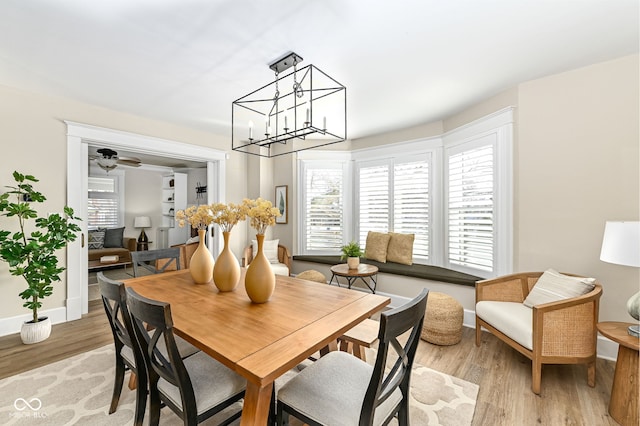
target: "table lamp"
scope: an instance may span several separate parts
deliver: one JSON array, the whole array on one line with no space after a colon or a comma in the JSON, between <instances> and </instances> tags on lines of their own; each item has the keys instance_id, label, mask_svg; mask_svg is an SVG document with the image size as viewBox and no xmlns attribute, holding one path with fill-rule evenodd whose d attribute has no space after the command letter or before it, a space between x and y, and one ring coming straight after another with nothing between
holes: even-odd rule
<instances>
[{"instance_id":1,"label":"table lamp","mask_svg":"<svg viewBox=\"0 0 640 426\"><path fill-rule=\"evenodd\" d=\"M607 221L605 227L600 259L606 262L621 265L640 267L640 222ZM630 297L627 303L627 309L630 315L637 320L640 320L640 291ZM629 327L628 333L633 336L640 337L640 328L637 324Z\"/></svg>"},{"instance_id":2,"label":"table lamp","mask_svg":"<svg viewBox=\"0 0 640 426\"><path fill-rule=\"evenodd\" d=\"M135 217L134 222L134 228L142 228L141 232L138 238L138 242L144 243L148 242L148 238L145 232L145 228L151 227L151 222L149 217L147 216L141 216L139 217Z\"/></svg>"}]
</instances>

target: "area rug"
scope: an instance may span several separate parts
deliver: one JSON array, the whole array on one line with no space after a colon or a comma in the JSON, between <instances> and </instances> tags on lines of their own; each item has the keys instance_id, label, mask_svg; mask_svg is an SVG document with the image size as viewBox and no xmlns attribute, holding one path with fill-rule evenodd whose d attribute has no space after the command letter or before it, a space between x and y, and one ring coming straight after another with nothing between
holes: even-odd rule
<instances>
[{"instance_id":1,"label":"area rug","mask_svg":"<svg viewBox=\"0 0 640 426\"><path fill-rule=\"evenodd\" d=\"M0 424L5 425L112 425L131 425L134 416L135 392L127 389L128 376L126 376L118 408L112 415L108 415L114 377L114 353L112 344L101 348L14 376L0 380ZM471 425L479 386L416 364L413 369L410 405L412 425ZM160 425L182 425L181 420L166 407L161 413ZM293 370L277 381L276 385L281 385L297 373ZM210 426L218 423L220 419L214 417L203 423ZM238 405L227 410L241 409Z\"/></svg>"}]
</instances>

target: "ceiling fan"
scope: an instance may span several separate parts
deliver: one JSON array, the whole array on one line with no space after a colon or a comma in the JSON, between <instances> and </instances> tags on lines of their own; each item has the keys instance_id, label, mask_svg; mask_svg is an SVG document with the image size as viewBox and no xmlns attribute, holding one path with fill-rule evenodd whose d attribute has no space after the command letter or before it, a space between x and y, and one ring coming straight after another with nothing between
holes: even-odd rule
<instances>
[{"instance_id":1,"label":"ceiling fan","mask_svg":"<svg viewBox=\"0 0 640 426\"><path fill-rule=\"evenodd\" d=\"M109 171L115 169L119 165L134 167L140 167L141 163L140 159L133 157L119 157L117 152L111 149L107 148L102 148L97 150L98 155L90 156L90 158L95 160L99 167L108 172Z\"/></svg>"}]
</instances>

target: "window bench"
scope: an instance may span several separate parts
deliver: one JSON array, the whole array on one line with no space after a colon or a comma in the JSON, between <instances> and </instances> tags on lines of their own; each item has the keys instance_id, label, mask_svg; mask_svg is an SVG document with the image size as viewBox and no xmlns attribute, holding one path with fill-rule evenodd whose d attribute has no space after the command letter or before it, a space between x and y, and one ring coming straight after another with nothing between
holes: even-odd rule
<instances>
[{"instance_id":1,"label":"window bench","mask_svg":"<svg viewBox=\"0 0 640 426\"><path fill-rule=\"evenodd\" d=\"M374 265L378 267L379 272L416 278L420 278L447 283L475 287L476 281L484 279L479 277L435 266L419 264L406 265L392 262L383 263L367 259L363 259L363 263ZM295 255L292 260L297 261L332 265L344 263L339 256L325 255Z\"/></svg>"}]
</instances>

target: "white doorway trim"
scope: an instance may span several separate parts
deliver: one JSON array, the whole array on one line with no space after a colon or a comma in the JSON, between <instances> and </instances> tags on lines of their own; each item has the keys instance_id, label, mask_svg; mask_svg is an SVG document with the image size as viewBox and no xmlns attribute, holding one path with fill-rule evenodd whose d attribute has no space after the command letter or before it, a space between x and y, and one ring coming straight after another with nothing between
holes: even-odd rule
<instances>
[{"instance_id":1,"label":"white doorway trim","mask_svg":"<svg viewBox=\"0 0 640 426\"><path fill-rule=\"evenodd\" d=\"M87 212L88 146L98 144L111 148L119 148L125 150L187 160L207 162L207 187L213 190L207 191L207 203L225 202L225 175L227 154L222 151L195 145L94 126L65 120L67 127L67 205L74 209L76 215L82 219L81 226L82 237L67 246L67 282L66 321L78 319L88 311L88 255L86 242L87 228L86 220ZM209 238L209 249L216 255L219 250L219 238Z\"/></svg>"}]
</instances>

